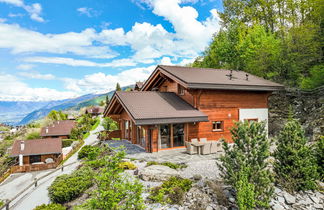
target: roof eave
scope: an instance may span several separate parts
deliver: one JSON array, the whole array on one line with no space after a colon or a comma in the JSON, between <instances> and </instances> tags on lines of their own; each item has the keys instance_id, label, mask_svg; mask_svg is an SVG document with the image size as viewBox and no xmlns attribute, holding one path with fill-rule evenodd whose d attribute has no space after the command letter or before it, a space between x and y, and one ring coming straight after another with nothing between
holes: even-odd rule
<instances>
[{"instance_id":1,"label":"roof eave","mask_svg":"<svg viewBox=\"0 0 324 210\"><path fill-rule=\"evenodd\" d=\"M190 117L172 118L156 118L142 119L138 119L134 121L135 123L135 125L156 125L160 124L177 123L186 123L203 122L208 122L208 116L203 116L199 117Z\"/></svg>"},{"instance_id":2,"label":"roof eave","mask_svg":"<svg viewBox=\"0 0 324 210\"><path fill-rule=\"evenodd\" d=\"M284 88L284 86L267 86L249 85L239 85L215 84L211 84L193 83L189 83L188 86L188 88L195 89L211 89L230 90L242 90L261 91L272 91L283 90Z\"/></svg>"}]
</instances>

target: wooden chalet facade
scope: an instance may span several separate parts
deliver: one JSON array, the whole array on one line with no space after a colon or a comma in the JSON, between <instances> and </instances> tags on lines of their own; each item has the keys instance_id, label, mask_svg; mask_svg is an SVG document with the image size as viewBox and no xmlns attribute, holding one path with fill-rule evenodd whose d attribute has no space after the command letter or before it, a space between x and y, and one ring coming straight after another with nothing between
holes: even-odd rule
<instances>
[{"instance_id":1,"label":"wooden chalet facade","mask_svg":"<svg viewBox=\"0 0 324 210\"><path fill-rule=\"evenodd\" d=\"M269 81L241 71L234 71L218 69L207 69L159 65L146 81L139 91L127 92L116 92L111 101L105 109L104 116L109 116L118 122L121 130L121 138L126 139L145 148L147 152L157 152L161 150L184 147L184 141L189 141L194 138L206 138L209 140L218 140L224 137L227 141L231 141L230 129L234 124L235 121L245 120L254 121L268 121L268 98L273 91L283 89L282 85Z\"/></svg>"}]
</instances>

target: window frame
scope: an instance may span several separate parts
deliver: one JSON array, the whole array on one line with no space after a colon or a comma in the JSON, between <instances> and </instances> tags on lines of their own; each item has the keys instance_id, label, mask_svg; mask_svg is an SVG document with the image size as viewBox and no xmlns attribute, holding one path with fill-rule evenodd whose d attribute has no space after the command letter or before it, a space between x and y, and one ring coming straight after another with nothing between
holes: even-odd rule
<instances>
[{"instance_id":1,"label":"window frame","mask_svg":"<svg viewBox=\"0 0 324 210\"><path fill-rule=\"evenodd\" d=\"M218 120L216 121L212 121L212 131L215 132L223 132L224 130L224 121L222 120ZM221 128L219 129L217 129L217 126L216 126L219 121L220 123ZM214 126L215 124L215 128Z\"/></svg>"},{"instance_id":2,"label":"window frame","mask_svg":"<svg viewBox=\"0 0 324 210\"><path fill-rule=\"evenodd\" d=\"M179 84L178 85L178 95L185 95L185 88Z\"/></svg>"}]
</instances>

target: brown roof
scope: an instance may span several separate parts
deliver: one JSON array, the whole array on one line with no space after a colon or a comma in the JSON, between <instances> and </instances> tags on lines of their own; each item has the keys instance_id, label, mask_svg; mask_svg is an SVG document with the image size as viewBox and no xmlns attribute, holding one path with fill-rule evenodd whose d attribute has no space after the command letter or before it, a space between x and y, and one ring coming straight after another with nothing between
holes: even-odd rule
<instances>
[{"instance_id":1,"label":"brown roof","mask_svg":"<svg viewBox=\"0 0 324 210\"><path fill-rule=\"evenodd\" d=\"M19 154L26 155L33 155L54 154L61 154L62 152L62 140L59 138L49 138L45 139L24 140L26 141L19 140L16 140L13 145L10 156L13 157L19 156ZM24 148L25 149L21 150L21 145L22 141L24 144Z\"/></svg>"},{"instance_id":2,"label":"brown roof","mask_svg":"<svg viewBox=\"0 0 324 210\"><path fill-rule=\"evenodd\" d=\"M208 121L208 117L203 113L199 111L193 107L188 103L174 93L168 92L157 92L153 91L135 92L126 92L116 91L115 96L134 121L136 125L162 124L169 123L176 123L193 122Z\"/></svg>"},{"instance_id":3,"label":"brown roof","mask_svg":"<svg viewBox=\"0 0 324 210\"><path fill-rule=\"evenodd\" d=\"M136 82L134 89L136 90L140 90L142 87L144 83L142 82Z\"/></svg>"},{"instance_id":4,"label":"brown roof","mask_svg":"<svg viewBox=\"0 0 324 210\"><path fill-rule=\"evenodd\" d=\"M177 81L182 85L187 88L196 89L225 89L246 90L269 91L283 89L283 85L258 77L246 72L242 71L228 70L222 69L200 68L173 66L160 65L156 68L155 72L160 71L167 76ZM154 72L148 80L149 81L154 74ZM232 78L229 76L232 71ZM147 82L143 86L147 85Z\"/></svg>"},{"instance_id":5,"label":"brown roof","mask_svg":"<svg viewBox=\"0 0 324 210\"><path fill-rule=\"evenodd\" d=\"M86 110L87 113L94 114L99 114L103 113L104 109L105 108L99 107L88 107Z\"/></svg>"},{"instance_id":6,"label":"brown roof","mask_svg":"<svg viewBox=\"0 0 324 210\"><path fill-rule=\"evenodd\" d=\"M76 127L75 126L75 121L71 120L60 120L62 121L57 121L55 122L51 125L47 127L43 127L41 130L41 136L61 136L70 135L72 128Z\"/></svg>"}]
</instances>

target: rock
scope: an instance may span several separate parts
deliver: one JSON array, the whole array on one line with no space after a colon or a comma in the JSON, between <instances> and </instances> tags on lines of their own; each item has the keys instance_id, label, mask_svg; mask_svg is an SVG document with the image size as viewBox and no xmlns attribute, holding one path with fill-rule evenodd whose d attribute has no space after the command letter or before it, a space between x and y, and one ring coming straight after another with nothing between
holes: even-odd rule
<instances>
[{"instance_id":1,"label":"rock","mask_svg":"<svg viewBox=\"0 0 324 210\"><path fill-rule=\"evenodd\" d=\"M311 199L307 197L307 198L302 199L298 201L298 204L303 205L309 205L313 203Z\"/></svg>"},{"instance_id":2,"label":"rock","mask_svg":"<svg viewBox=\"0 0 324 210\"><path fill-rule=\"evenodd\" d=\"M145 181L164 181L173 176L179 176L179 172L177 170L169 168L169 167L161 165L154 165L144 168L142 171L138 172L140 173L140 178Z\"/></svg>"},{"instance_id":3,"label":"rock","mask_svg":"<svg viewBox=\"0 0 324 210\"><path fill-rule=\"evenodd\" d=\"M323 209L323 204L315 204L313 207L316 209Z\"/></svg>"},{"instance_id":4,"label":"rock","mask_svg":"<svg viewBox=\"0 0 324 210\"><path fill-rule=\"evenodd\" d=\"M285 208L281 205L279 203L275 203L272 207L273 210L284 210Z\"/></svg>"},{"instance_id":5,"label":"rock","mask_svg":"<svg viewBox=\"0 0 324 210\"><path fill-rule=\"evenodd\" d=\"M278 202L284 204L285 202L285 198L281 196L278 196L277 198Z\"/></svg>"},{"instance_id":6,"label":"rock","mask_svg":"<svg viewBox=\"0 0 324 210\"><path fill-rule=\"evenodd\" d=\"M315 203L318 204L319 203L319 199L317 197L309 195L310 199Z\"/></svg>"},{"instance_id":7,"label":"rock","mask_svg":"<svg viewBox=\"0 0 324 210\"><path fill-rule=\"evenodd\" d=\"M235 203L235 198L234 197L230 197L229 200L231 203Z\"/></svg>"},{"instance_id":8,"label":"rock","mask_svg":"<svg viewBox=\"0 0 324 210\"><path fill-rule=\"evenodd\" d=\"M275 194L279 194L283 191L282 190L276 187L274 188L274 192Z\"/></svg>"},{"instance_id":9,"label":"rock","mask_svg":"<svg viewBox=\"0 0 324 210\"><path fill-rule=\"evenodd\" d=\"M283 194L283 195L287 204L291 204L290 205L295 203L296 202L296 198L290 194L286 192Z\"/></svg>"},{"instance_id":10,"label":"rock","mask_svg":"<svg viewBox=\"0 0 324 210\"><path fill-rule=\"evenodd\" d=\"M197 181L202 179L202 176L199 174L195 174L194 176L193 174L193 179Z\"/></svg>"},{"instance_id":11,"label":"rock","mask_svg":"<svg viewBox=\"0 0 324 210\"><path fill-rule=\"evenodd\" d=\"M188 208L191 209L207 209L207 208L212 202L211 198L200 189L196 187L192 187L188 192L186 195L184 204L185 203L187 203Z\"/></svg>"},{"instance_id":12,"label":"rock","mask_svg":"<svg viewBox=\"0 0 324 210\"><path fill-rule=\"evenodd\" d=\"M207 206L206 210L213 210L213 207L209 206Z\"/></svg>"}]
</instances>

